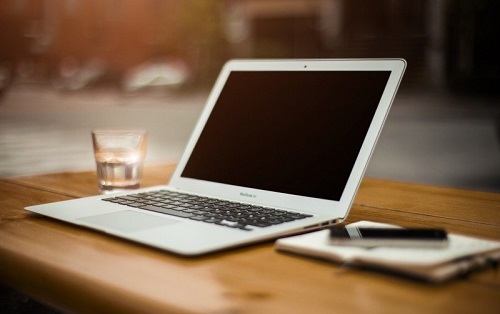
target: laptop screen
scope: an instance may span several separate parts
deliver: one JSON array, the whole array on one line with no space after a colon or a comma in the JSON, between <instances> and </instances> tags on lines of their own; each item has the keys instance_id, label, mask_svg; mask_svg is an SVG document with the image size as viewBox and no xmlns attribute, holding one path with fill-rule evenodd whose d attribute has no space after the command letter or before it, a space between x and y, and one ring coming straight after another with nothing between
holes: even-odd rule
<instances>
[{"instance_id":1,"label":"laptop screen","mask_svg":"<svg viewBox=\"0 0 500 314\"><path fill-rule=\"evenodd\" d=\"M189 178L296 195L338 201L341 197L390 75L389 71L233 71L229 76L183 171L181 176Z\"/></svg>"}]
</instances>

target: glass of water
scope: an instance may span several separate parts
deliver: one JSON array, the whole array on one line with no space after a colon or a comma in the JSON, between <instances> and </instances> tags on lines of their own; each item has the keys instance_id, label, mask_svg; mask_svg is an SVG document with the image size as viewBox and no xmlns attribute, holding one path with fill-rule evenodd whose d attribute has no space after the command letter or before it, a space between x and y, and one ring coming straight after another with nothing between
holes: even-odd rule
<instances>
[{"instance_id":1,"label":"glass of water","mask_svg":"<svg viewBox=\"0 0 500 314\"><path fill-rule=\"evenodd\" d=\"M143 130L92 130L92 137L97 170L98 185L101 193L106 194L119 191L139 188L141 180L144 161L146 154L148 135L147 131Z\"/></svg>"}]
</instances>

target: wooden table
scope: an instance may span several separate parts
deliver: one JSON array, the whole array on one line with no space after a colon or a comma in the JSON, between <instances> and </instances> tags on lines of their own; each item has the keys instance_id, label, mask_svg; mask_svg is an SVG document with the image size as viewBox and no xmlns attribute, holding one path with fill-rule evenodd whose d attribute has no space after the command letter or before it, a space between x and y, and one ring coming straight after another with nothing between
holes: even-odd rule
<instances>
[{"instance_id":1,"label":"wooden table","mask_svg":"<svg viewBox=\"0 0 500 314\"><path fill-rule=\"evenodd\" d=\"M270 242L197 258L183 258L86 229L63 223L22 210L26 206L96 194L96 180L94 172L83 172L0 179L0 281L48 303L75 312L108 312L113 313L134 312L269 313L500 313L500 275L494 270L487 270L463 279L440 285L429 285L378 273L343 268L326 262L276 252ZM500 239L500 194L460 190L371 179L364 179L348 221L368 220L400 224L406 226L433 226L444 227L450 231L475 236ZM173 169L173 165L147 167L144 186L165 183Z\"/></svg>"}]
</instances>

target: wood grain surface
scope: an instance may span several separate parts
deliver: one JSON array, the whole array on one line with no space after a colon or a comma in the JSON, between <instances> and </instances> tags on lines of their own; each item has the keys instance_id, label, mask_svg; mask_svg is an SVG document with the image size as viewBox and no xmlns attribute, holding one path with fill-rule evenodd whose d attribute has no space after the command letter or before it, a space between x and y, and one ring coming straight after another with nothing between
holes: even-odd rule
<instances>
[{"instance_id":1,"label":"wood grain surface","mask_svg":"<svg viewBox=\"0 0 500 314\"><path fill-rule=\"evenodd\" d=\"M488 270L441 285L431 285L380 273L346 268L326 262L275 252L272 241L197 258L184 258L86 229L56 221L24 210L26 206L97 194L95 172L79 172L4 179L0 180L0 281L55 306L72 312L215 313L498 313L500 306L500 275L494 270ZM432 226L445 227L450 231L487 238L500 239L500 194L428 186L366 178L362 183L347 221L369 220L411 226ZM175 165L147 166L143 186L166 184Z\"/></svg>"}]
</instances>

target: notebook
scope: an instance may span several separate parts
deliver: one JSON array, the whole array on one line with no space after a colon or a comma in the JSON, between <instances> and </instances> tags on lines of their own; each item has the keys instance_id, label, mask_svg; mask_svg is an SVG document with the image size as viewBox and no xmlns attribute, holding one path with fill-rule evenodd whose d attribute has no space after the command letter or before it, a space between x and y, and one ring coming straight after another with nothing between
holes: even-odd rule
<instances>
[{"instance_id":1,"label":"notebook","mask_svg":"<svg viewBox=\"0 0 500 314\"><path fill-rule=\"evenodd\" d=\"M383 273L396 275L427 282L438 283L465 276L471 273L497 264L500 259L500 241L489 240L448 233L449 245L443 248L407 247L379 247L369 248L333 245L329 243L329 230L321 230L307 234L278 239L275 243L276 250L289 253L332 261L346 266L378 271ZM360 227L396 227L398 226L367 221L359 221L349 225Z\"/></svg>"},{"instance_id":2,"label":"notebook","mask_svg":"<svg viewBox=\"0 0 500 314\"><path fill-rule=\"evenodd\" d=\"M195 256L321 228L343 221L347 215L405 70L406 63L403 59L305 60L231 60L224 65L209 96L177 167L167 184L114 195L112 197L136 197L151 193L153 199L178 201L186 211L193 210L196 215L170 215L181 210L158 203L135 207L104 195L28 207L26 210L185 256ZM215 213L203 214L203 210L227 212L230 207L239 207L240 213L231 218L221 218ZM186 204L207 200L213 203L192 209ZM279 215L290 216L284 221L276 220ZM201 217L210 215L216 219L204 221ZM267 222L258 225L255 219ZM265 212L264 218L259 218L260 212Z\"/></svg>"}]
</instances>

